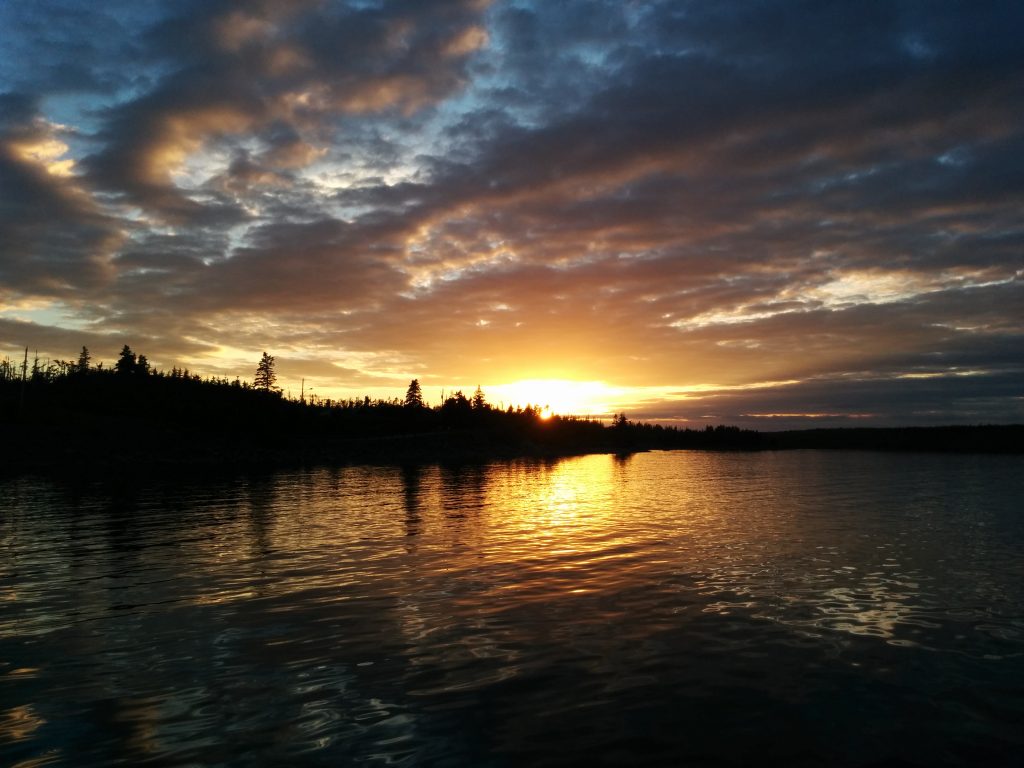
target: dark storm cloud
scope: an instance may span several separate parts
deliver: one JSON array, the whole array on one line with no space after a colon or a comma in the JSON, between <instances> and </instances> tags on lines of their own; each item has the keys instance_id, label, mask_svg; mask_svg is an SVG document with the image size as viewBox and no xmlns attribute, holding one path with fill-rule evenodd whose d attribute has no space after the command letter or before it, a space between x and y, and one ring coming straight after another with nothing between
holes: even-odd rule
<instances>
[{"instance_id":1,"label":"dark storm cloud","mask_svg":"<svg viewBox=\"0 0 1024 768\"><path fill-rule=\"evenodd\" d=\"M108 6L102 15L76 3L49 28L57 7L15 4L22 49L60 43L77 52L36 73L8 57L0 66L27 96L9 101L7 137L34 132L32 142L60 136L54 95L100 93L71 139L74 173L59 177L5 137L2 231L16 246L3 258L3 288L25 296L59 299L113 334L137 331L170 358L196 339L205 349L285 347L296 377L304 365L335 382L393 382L404 370L471 382L548 375L691 393L644 408L661 417L787 413L869 413L879 420L968 420L1020 413L1012 377L1021 371L1024 171L1024 52L1017 39L1024 13L1018 3L588 2L203 3Z\"/></svg>"}]
</instances>

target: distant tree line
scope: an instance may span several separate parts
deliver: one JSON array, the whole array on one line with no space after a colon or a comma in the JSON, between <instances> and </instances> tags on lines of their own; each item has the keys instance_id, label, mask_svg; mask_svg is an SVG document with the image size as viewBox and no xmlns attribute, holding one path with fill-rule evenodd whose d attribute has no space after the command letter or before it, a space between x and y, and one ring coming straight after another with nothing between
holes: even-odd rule
<instances>
[{"instance_id":1,"label":"distant tree line","mask_svg":"<svg viewBox=\"0 0 1024 768\"><path fill-rule=\"evenodd\" d=\"M543 418L542 409L534 405L500 408L491 405L479 385L469 398L460 390L443 396L439 405L427 406L419 379L411 380L402 399L286 397L278 387L274 357L264 352L256 367L253 382L199 375L186 369L157 370L125 344L112 368L96 363L85 346L75 360L42 360L25 352L21 360L0 359L0 420L8 435L0 447L11 458L35 457L38 463L79 461L83 456L114 455L134 459L153 455L185 457L206 456L211 462L256 456L275 461L282 456L316 455L324 458L441 459L455 455L470 459L509 455L560 455L595 452L625 452L661 448L744 450L802 448L863 448L887 450L955 450L1022 452L1024 427L955 427L928 429L849 429L764 433L723 425L694 430L630 421L624 413L616 414L609 426L596 419L557 415Z\"/></svg>"}]
</instances>

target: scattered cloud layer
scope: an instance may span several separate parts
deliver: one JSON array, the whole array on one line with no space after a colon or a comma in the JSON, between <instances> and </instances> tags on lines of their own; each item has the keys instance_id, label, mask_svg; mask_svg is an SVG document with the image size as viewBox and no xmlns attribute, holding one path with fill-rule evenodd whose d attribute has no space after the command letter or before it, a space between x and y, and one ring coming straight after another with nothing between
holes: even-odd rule
<instances>
[{"instance_id":1,"label":"scattered cloud layer","mask_svg":"<svg viewBox=\"0 0 1024 768\"><path fill-rule=\"evenodd\" d=\"M1024 417L1024 158L1024 52L1017 39L1024 15L1019 3L625 2L494 0L108 2L15 0L0 6L0 344L70 359L83 343L107 359L126 341L156 364L249 377L261 350L276 352L286 383L305 378L323 394L399 393L414 375L432 390L548 379L599 382L631 416L684 423L733 422L772 428L802 424L1021 421Z\"/></svg>"}]
</instances>

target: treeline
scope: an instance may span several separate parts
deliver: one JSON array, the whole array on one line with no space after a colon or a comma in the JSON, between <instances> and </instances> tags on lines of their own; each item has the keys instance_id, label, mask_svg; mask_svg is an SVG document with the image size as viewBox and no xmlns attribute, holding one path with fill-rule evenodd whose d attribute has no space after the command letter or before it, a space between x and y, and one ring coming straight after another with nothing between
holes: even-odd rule
<instances>
[{"instance_id":1,"label":"treeline","mask_svg":"<svg viewBox=\"0 0 1024 768\"><path fill-rule=\"evenodd\" d=\"M5 444L16 460L32 464L63 463L96 458L198 462L267 460L348 459L400 460L467 459L526 455L549 456L594 452L624 452L655 448L758 449L760 435L730 426L694 431L633 422L620 413L609 427L595 419L556 415L546 418L538 406L498 408L489 403L480 387L470 396L456 390L435 406L425 405L418 380L411 381L404 399L285 397L277 386L273 357L264 353L252 382L201 376L186 369L156 370L126 345L114 365L94 364L86 347L75 361L10 360L0 360L0 416L11 439Z\"/></svg>"},{"instance_id":2,"label":"treeline","mask_svg":"<svg viewBox=\"0 0 1024 768\"><path fill-rule=\"evenodd\" d=\"M631 421L619 413L608 426L595 419L556 415L546 419L538 406L498 408L489 403L480 387L468 398L461 390L447 395L439 406L426 406L418 380L411 381L404 399L286 397L277 386L273 357L264 352L251 383L236 379L205 377L186 369L157 370L126 345L112 367L94 363L85 347L75 361L3 358L0 362L0 461L9 468L101 462L122 463L246 464L255 462L476 460L512 456L547 456L656 449L769 450L803 448L858 448L878 450L1022 452L1024 426L812 430L765 433L725 425L692 430Z\"/></svg>"},{"instance_id":3,"label":"treeline","mask_svg":"<svg viewBox=\"0 0 1024 768\"><path fill-rule=\"evenodd\" d=\"M778 450L797 449L830 449L908 452L978 453L1024 453L1024 425L951 425L949 426L810 429L761 434L762 449Z\"/></svg>"}]
</instances>

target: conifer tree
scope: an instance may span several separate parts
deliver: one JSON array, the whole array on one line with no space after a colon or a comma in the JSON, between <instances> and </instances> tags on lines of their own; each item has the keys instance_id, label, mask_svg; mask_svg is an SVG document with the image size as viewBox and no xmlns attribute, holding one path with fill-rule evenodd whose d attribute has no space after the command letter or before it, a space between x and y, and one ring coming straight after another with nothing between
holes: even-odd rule
<instances>
[{"instance_id":1,"label":"conifer tree","mask_svg":"<svg viewBox=\"0 0 1024 768\"><path fill-rule=\"evenodd\" d=\"M478 385L473 395L471 403L474 410L482 410L486 405L486 398L480 385Z\"/></svg>"},{"instance_id":2,"label":"conifer tree","mask_svg":"<svg viewBox=\"0 0 1024 768\"><path fill-rule=\"evenodd\" d=\"M274 390L277 378L275 370L275 359L264 351L262 357L257 366L254 382L254 388L269 391Z\"/></svg>"},{"instance_id":3,"label":"conifer tree","mask_svg":"<svg viewBox=\"0 0 1024 768\"><path fill-rule=\"evenodd\" d=\"M125 344L115 365L115 369L118 374L124 375L128 375L135 372L137 363L136 356L131 350L129 346Z\"/></svg>"},{"instance_id":4,"label":"conifer tree","mask_svg":"<svg viewBox=\"0 0 1024 768\"><path fill-rule=\"evenodd\" d=\"M408 386L404 402L407 407L416 408L422 408L424 405L421 386L417 379L413 379Z\"/></svg>"}]
</instances>

